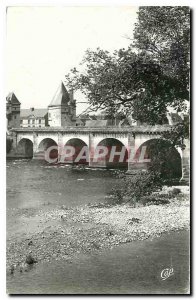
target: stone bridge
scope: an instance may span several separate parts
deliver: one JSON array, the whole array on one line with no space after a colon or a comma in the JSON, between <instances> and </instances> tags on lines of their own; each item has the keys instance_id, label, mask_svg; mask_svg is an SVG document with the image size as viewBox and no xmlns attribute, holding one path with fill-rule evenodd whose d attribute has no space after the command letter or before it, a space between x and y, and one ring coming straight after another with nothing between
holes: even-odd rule
<instances>
[{"instance_id":1,"label":"stone bridge","mask_svg":"<svg viewBox=\"0 0 196 300\"><path fill-rule=\"evenodd\" d=\"M92 167L114 167L114 162L112 163L108 161L107 157L95 162L93 159L96 147L102 145L103 145L109 148L116 145L116 152L119 152L120 147L124 146L126 150L126 159L121 164L115 160L115 166L119 167L124 166L130 171L134 169L144 169L148 164L149 155L145 153L145 160L141 161L138 161L138 157L133 160L129 160L131 149L135 149L136 154L141 153L142 149L147 149L152 142L156 145L159 141L168 142L162 138L162 133L171 130L171 125L157 125L155 126L136 126L120 128L118 127L92 128L76 127L56 128L52 127L38 128L17 128L10 130L13 138L13 147L12 152L17 157L22 157L27 158L31 157L36 158L40 158L40 154L47 150L48 147L56 145L58 161L60 158L60 148L70 145L76 148L76 152L84 146L88 149L88 153L89 159L85 163ZM182 178L188 181L189 175L189 140L185 141L186 147L183 151L181 148L174 148L171 157L171 164L175 159L180 169ZM71 162L75 162L73 158Z\"/></svg>"}]
</instances>

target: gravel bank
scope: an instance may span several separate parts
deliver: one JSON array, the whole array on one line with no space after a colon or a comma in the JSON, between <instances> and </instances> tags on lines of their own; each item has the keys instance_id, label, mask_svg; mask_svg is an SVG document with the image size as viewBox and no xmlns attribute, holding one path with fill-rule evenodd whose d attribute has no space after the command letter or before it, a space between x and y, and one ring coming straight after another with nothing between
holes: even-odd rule
<instances>
[{"instance_id":1,"label":"gravel bank","mask_svg":"<svg viewBox=\"0 0 196 300\"><path fill-rule=\"evenodd\" d=\"M128 204L119 206L107 207L98 207L86 206L74 208L59 207L55 209L41 210L29 214L25 211L26 224L28 231L19 233L15 236L10 237L7 242L7 268L8 274L14 274L18 272L24 272L30 270L33 264L26 263L26 259L30 254L38 264L43 260L48 261L52 259L64 259L71 263L77 253L89 253L93 251L100 251L106 248L111 248L122 243L127 243L136 240L141 240L158 236L166 232L187 229L189 228L190 213L189 208L189 196L186 188L175 198L170 199L168 204L143 206L134 208L129 206ZM34 231L29 230L32 223L40 225L34 225Z\"/></svg>"}]
</instances>

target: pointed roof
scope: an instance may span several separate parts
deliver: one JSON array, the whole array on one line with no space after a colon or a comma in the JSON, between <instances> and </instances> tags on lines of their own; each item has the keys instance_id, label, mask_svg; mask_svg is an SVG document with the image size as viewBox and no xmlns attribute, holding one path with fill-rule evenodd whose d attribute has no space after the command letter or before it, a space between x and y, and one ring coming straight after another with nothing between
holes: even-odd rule
<instances>
[{"instance_id":1,"label":"pointed roof","mask_svg":"<svg viewBox=\"0 0 196 300\"><path fill-rule=\"evenodd\" d=\"M21 104L13 92L11 92L7 95L6 100L6 101L11 102L13 104Z\"/></svg>"},{"instance_id":2,"label":"pointed roof","mask_svg":"<svg viewBox=\"0 0 196 300\"><path fill-rule=\"evenodd\" d=\"M58 88L50 104L48 105L51 106L59 106L65 104L67 104L70 100L69 94L63 83L62 81Z\"/></svg>"}]
</instances>

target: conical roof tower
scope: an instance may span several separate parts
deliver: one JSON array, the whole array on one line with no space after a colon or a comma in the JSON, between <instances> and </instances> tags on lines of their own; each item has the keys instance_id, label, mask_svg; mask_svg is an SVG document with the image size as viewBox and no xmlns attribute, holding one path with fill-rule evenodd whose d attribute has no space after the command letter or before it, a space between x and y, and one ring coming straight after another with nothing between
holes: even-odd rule
<instances>
[{"instance_id":1,"label":"conical roof tower","mask_svg":"<svg viewBox=\"0 0 196 300\"><path fill-rule=\"evenodd\" d=\"M7 95L6 100L6 101L11 103L12 104L19 104L17 105L21 104L13 92L11 92Z\"/></svg>"},{"instance_id":2,"label":"conical roof tower","mask_svg":"<svg viewBox=\"0 0 196 300\"><path fill-rule=\"evenodd\" d=\"M71 126L75 125L75 118L76 112L75 101L73 98L73 91L69 93L63 83L64 82L61 82L51 102L48 107L48 122L49 126L54 127L60 127Z\"/></svg>"},{"instance_id":3,"label":"conical roof tower","mask_svg":"<svg viewBox=\"0 0 196 300\"><path fill-rule=\"evenodd\" d=\"M49 107L54 106L59 106L68 104L68 103L70 100L69 94L63 83L64 82L61 82L51 102L49 105Z\"/></svg>"}]
</instances>

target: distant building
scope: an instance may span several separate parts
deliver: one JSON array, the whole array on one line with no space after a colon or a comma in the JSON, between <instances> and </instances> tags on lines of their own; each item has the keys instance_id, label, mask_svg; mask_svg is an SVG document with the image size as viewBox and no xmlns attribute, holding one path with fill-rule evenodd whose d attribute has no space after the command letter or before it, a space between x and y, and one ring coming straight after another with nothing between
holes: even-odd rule
<instances>
[{"instance_id":1,"label":"distant building","mask_svg":"<svg viewBox=\"0 0 196 300\"><path fill-rule=\"evenodd\" d=\"M13 92L10 92L6 98L6 109L7 127L8 129L15 128L21 127L20 126L20 107L21 103L19 102L17 98Z\"/></svg>"},{"instance_id":2,"label":"distant building","mask_svg":"<svg viewBox=\"0 0 196 300\"><path fill-rule=\"evenodd\" d=\"M109 123L110 120L87 120L85 126L88 127L107 127Z\"/></svg>"},{"instance_id":3,"label":"distant building","mask_svg":"<svg viewBox=\"0 0 196 300\"><path fill-rule=\"evenodd\" d=\"M88 127L124 127L137 126L142 125L146 127L147 123L142 123L139 121L134 120L131 114L125 117L124 115L116 115L116 117L113 116L106 111L102 111L95 115L84 113L80 114L76 119L76 101L73 96L73 91L68 92L62 81L47 109L37 109L33 108L27 109L20 109L21 104L13 92L8 94L6 98L6 106L7 128L9 133L9 129L21 127L25 128L30 127L42 128L47 126L54 127L65 127L69 126ZM165 119L161 121L163 125L164 124L174 125L182 121L183 119L188 118L189 103L186 104L187 107L186 110L180 113L176 113L176 112L172 107L168 107Z\"/></svg>"},{"instance_id":4,"label":"distant building","mask_svg":"<svg viewBox=\"0 0 196 300\"><path fill-rule=\"evenodd\" d=\"M56 127L75 126L76 124L76 102L73 97L73 92L68 93L68 92L63 83L61 81L61 83L51 102L48 107L48 123L50 127Z\"/></svg>"},{"instance_id":5,"label":"distant building","mask_svg":"<svg viewBox=\"0 0 196 300\"><path fill-rule=\"evenodd\" d=\"M40 128L48 126L48 113L47 109L39 109L32 108L28 109L21 109L20 120L20 127L26 128L28 127L32 128L33 127L40 127Z\"/></svg>"},{"instance_id":6,"label":"distant building","mask_svg":"<svg viewBox=\"0 0 196 300\"><path fill-rule=\"evenodd\" d=\"M76 117L76 126L80 127L84 127L85 126L85 122L79 117Z\"/></svg>"},{"instance_id":7,"label":"distant building","mask_svg":"<svg viewBox=\"0 0 196 300\"><path fill-rule=\"evenodd\" d=\"M96 120L97 120L97 117L94 115L84 114L80 114L76 119L76 126L80 127L85 126L87 125L85 124L89 122L87 121Z\"/></svg>"},{"instance_id":8,"label":"distant building","mask_svg":"<svg viewBox=\"0 0 196 300\"><path fill-rule=\"evenodd\" d=\"M139 121L134 120L131 115L128 116L124 118L124 119L119 122L119 127L127 127L141 125L141 122Z\"/></svg>"}]
</instances>

